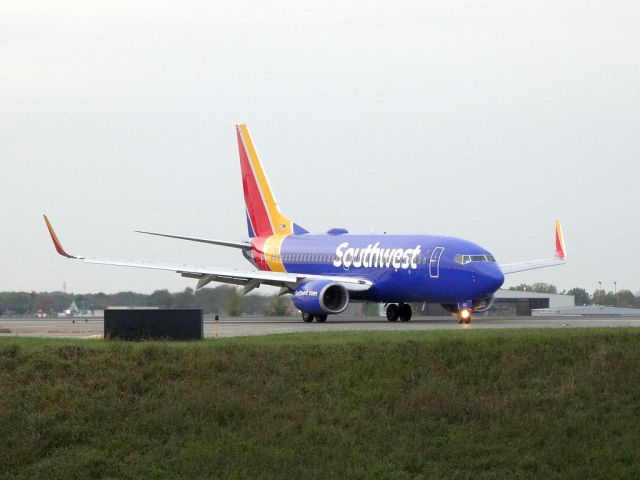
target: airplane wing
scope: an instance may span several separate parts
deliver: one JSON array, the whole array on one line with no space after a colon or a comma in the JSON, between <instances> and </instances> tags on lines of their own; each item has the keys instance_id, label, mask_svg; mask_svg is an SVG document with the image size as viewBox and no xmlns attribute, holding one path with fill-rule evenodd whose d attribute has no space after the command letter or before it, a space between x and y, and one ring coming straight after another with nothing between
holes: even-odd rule
<instances>
[{"instance_id":1,"label":"airplane wing","mask_svg":"<svg viewBox=\"0 0 640 480\"><path fill-rule=\"evenodd\" d=\"M162 263L128 260L122 260L94 257L88 257L69 254L62 246L48 218L44 214L44 219L57 252L64 257L81 260L86 263L142 268L177 272L184 277L199 279L196 289L202 288L212 281L244 286L243 295L263 284L282 288L280 294L287 293L296 288L301 282L311 279L329 279L341 284L348 290L354 292L366 291L371 288L372 282L363 278L342 276L329 276L276 272L227 269L212 267Z\"/></svg>"},{"instance_id":2,"label":"airplane wing","mask_svg":"<svg viewBox=\"0 0 640 480\"><path fill-rule=\"evenodd\" d=\"M150 235L159 236L190 241L217 245L248 250L252 248L251 244L247 242L231 242L227 241L206 239L197 237L190 237L144 231L136 231L136 233L140 233Z\"/></svg>"},{"instance_id":3,"label":"airplane wing","mask_svg":"<svg viewBox=\"0 0 640 480\"><path fill-rule=\"evenodd\" d=\"M546 259L534 260L505 264L501 264L500 267L504 274L508 274L530 270L566 264L566 252L563 233L560 221L556 219L556 234L555 238L556 252L555 257Z\"/></svg>"}]
</instances>

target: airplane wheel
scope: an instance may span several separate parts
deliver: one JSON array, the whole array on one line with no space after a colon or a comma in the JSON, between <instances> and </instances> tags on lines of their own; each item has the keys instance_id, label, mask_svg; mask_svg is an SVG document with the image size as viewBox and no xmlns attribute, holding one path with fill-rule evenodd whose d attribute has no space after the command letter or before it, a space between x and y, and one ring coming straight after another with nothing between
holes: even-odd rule
<instances>
[{"instance_id":1,"label":"airplane wheel","mask_svg":"<svg viewBox=\"0 0 640 480\"><path fill-rule=\"evenodd\" d=\"M316 315L315 317L316 321L322 323L326 322L327 318L327 315Z\"/></svg>"},{"instance_id":2,"label":"airplane wheel","mask_svg":"<svg viewBox=\"0 0 640 480\"><path fill-rule=\"evenodd\" d=\"M458 324L462 324L463 322L462 317L461 319L458 315L456 318L457 318L457 322Z\"/></svg>"},{"instance_id":3,"label":"airplane wheel","mask_svg":"<svg viewBox=\"0 0 640 480\"><path fill-rule=\"evenodd\" d=\"M464 321L464 324L469 324L471 321L471 316L470 316L462 321Z\"/></svg>"},{"instance_id":4,"label":"airplane wheel","mask_svg":"<svg viewBox=\"0 0 640 480\"><path fill-rule=\"evenodd\" d=\"M314 316L313 314L306 313L302 313L302 318L305 323L309 323L313 322Z\"/></svg>"},{"instance_id":5,"label":"airplane wheel","mask_svg":"<svg viewBox=\"0 0 640 480\"><path fill-rule=\"evenodd\" d=\"M393 304L389 304L387 307L386 312L387 320L391 322L394 322L398 320L399 316L399 309L397 305Z\"/></svg>"},{"instance_id":6,"label":"airplane wheel","mask_svg":"<svg viewBox=\"0 0 640 480\"><path fill-rule=\"evenodd\" d=\"M406 322L410 321L410 320L412 316L412 310L410 305L408 304L402 304L400 305L399 306L399 316L401 321Z\"/></svg>"}]
</instances>

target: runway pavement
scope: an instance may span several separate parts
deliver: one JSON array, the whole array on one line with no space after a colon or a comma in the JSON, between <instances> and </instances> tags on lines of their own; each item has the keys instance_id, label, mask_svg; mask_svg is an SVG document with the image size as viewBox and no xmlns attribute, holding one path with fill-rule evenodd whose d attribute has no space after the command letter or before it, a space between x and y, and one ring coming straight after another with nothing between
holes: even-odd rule
<instances>
[{"instance_id":1,"label":"runway pavement","mask_svg":"<svg viewBox=\"0 0 640 480\"><path fill-rule=\"evenodd\" d=\"M417 317L408 322L389 322L382 318L371 318L336 316L332 317L325 323L305 323L298 317L259 317L223 318L218 322L205 319L204 328L205 337L226 337L301 332L349 331L388 331L393 330L406 331L454 329L495 329L518 328L578 328L601 327L640 327L640 315L632 317L517 317L513 318L475 317L472 323L467 325L460 325L451 317ZM90 319L78 318L74 319L0 318L0 332L9 329L8 333L0 333L0 337L17 336L71 338L103 338L103 318Z\"/></svg>"}]
</instances>

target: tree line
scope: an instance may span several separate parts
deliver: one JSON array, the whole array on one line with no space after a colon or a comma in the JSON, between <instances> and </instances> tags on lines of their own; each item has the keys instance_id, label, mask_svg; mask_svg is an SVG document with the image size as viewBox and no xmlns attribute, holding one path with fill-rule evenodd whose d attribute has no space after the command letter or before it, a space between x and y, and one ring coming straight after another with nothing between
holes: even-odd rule
<instances>
[{"instance_id":1,"label":"tree line","mask_svg":"<svg viewBox=\"0 0 640 480\"><path fill-rule=\"evenodd\" d=\"M166 290L157 290L150 294L137 293L129 291L114 293L76 294L57 291L51 292L0 292L0 315L33 315L37 313L45 313L52 316L64 311L74 302L81 311L101 310L112 307L201 308L205 314L224 314L232 316L249 315L284 316L291 315L295 310L288 296L268 296L257 294L242 295L237 287L222 285L214 288L206 288L196 291L189 287L180 292L170 292ZM596 289L591 295L583 288L577 287L559 292L556 286L546 283L536 283L532 285L524 284L509 288L513 290L574 295L576 306L587 305L604 305L631 308L640 308L640 292L634 293L625 289L615 292ZM367 308L377 312L377 305L371 304Z\"/></svg>"},{"instance_id":2,"label":"tree line","mask_svg":"<svg viewBox=\"0 0 640 480\"><path fill-rule=\"evenodd\" d=\"M231 286L223 285L215 288L206 288L196 291L189 287L181 292L170 292L166 290L157 290L150 294L145 294L128 291L111 294L102 293L88 294L77 294L58 291L50 292L0 292L0 315L33 315L37 313L44 313L54 316L70 308L73 301L80 311L92 311L121 306L132 307L181 308L201 308L204 313L237 316L243 314L278 316L290 315L293 307L287 297L267 296L256 294L242 296L238 288Z\"/></svg>"},{"instance_id":3,"label":"tree line","mask_svg":"<svg viewBox=\"0 0 640 480\"><path fill-rule=\"evenodd\" d=\"M546 283L536 283L532 285L524 284L509 288L511 290L528 291L546 293L573 295L575 300L575 305L580 306L595 305L616 306L626 308L640 308L640 292L634 293L627 289L623 289L616 292L610 291L606 291L603 289L596 289L593 294L589 294L586 289L577 287L559 292L556 286Z\"/></svg>"}]
</instances>

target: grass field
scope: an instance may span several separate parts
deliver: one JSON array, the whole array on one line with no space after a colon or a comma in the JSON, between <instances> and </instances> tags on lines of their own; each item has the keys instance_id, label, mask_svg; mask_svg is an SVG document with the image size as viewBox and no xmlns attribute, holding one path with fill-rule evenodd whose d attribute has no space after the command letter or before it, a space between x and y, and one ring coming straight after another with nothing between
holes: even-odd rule
<instances>
[{"instance_id":1,"label":"grass field","mask_svg":"<svg viewBox=\"0 0 640 480\"><path fill-rule=\"evenodd\" d=\"M197 343L130 343L41 339L0 338L0 478L240 478L317 479L364 478L395 479L444 478L640 478L640 331L628 329L409 332L301 334L205 341Z\"/></svg>"}]
</instances>

